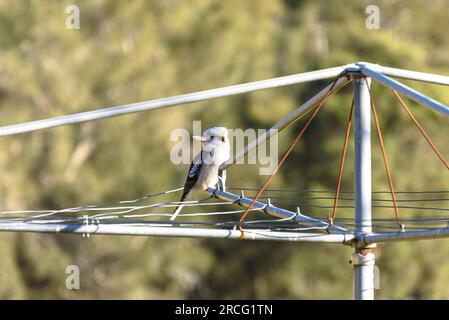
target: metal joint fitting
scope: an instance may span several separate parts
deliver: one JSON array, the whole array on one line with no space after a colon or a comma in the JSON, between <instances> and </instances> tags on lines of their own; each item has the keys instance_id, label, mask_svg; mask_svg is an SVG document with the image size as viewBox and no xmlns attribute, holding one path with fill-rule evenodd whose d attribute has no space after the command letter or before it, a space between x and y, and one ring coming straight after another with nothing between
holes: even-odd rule
<instances>
[{"instance_id":1,"label":"metal joint fitting","mask_svg":"<svg viewBox=\"0 0 449 320\"><path fill-rule=\"evenodd\" d=\"M375 254L371 252L364 255L360 253L353 253L351 257L351 263L355 266L374 266L375 264Z\"/></svg>"}]
</instances>

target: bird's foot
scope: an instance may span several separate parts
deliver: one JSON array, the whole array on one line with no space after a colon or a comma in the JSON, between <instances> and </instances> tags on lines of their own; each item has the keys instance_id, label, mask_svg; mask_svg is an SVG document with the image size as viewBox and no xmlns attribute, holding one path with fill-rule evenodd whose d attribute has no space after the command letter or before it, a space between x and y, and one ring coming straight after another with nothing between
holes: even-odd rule
<instances>
[{"instance_id":1,"label":"bird's foot","mask_svg":"<svg viewBox=\"0 0 449 320\"><path fill-rule=\"evenodd\" d=\"M226 191L226 187L224 183L225 182L220 179L222 178L219 178L219 182L217 183L216 188L220 191L226 192L224 191Z\"/></svg>"},{"instance_id":2,"label":"bird's foot","mask_svg":"<svg viewBox=\"0 0 449 320\"><path fill-rule=\"evenodd\" d=\"M226 190L226 171L222 171L220 172L219 173L217 187L218 190L225 192Z\"/></svg>"}]
</instances>

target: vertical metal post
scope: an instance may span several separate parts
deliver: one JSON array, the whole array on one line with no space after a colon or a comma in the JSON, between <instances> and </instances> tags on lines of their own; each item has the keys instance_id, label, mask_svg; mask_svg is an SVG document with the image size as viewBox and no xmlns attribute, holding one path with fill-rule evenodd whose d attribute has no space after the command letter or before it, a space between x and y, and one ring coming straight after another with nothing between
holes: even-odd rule
<instances>
[{"instance_id":1,"label":"vertical metal post","mask_svg":"<svg viewBox=\"0 0 449 320\"><path fill-rule=\"evenodd\" d=\"M356 233L371 233L372 229L371 210L371 128L370 118L371 111L369 90L370 82L370 78L363 76L353 78L354 90L354 109L355 127L354 132L355 154L355 207ZM371 251L372 246L366 247L361 247L358 245L355 252L352 256L352 261L354 269L354 298L357 300L374 300L374 273L375 255Z\"/></svg>"}]
</instances>

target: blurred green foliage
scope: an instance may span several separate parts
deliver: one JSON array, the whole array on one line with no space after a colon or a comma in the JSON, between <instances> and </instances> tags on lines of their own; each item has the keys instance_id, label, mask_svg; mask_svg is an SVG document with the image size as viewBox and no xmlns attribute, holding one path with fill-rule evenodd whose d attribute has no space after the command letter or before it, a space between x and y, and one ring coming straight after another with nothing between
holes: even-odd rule
<instances>
[{"instance_id":1,"label":"blurred green foliage","mask_svg":"<svg viewBox=\"0 0 449 320\"><path fill-rule=\"evenodd\" d=\"M449 2L444 0L420 1L301 1L179 0L149 1L86 1L2 0L0 4L0 125L4 125L116 105L362 61L449 75ZM84 240L81 236L4 233L0 235L0 298L81 298L257 298L344 299L352 297L352 269L348 262L352 248L305 244L187 239L97 236ZM58 208L130 198L181 186L188 166L173 166L169 160L170 132L176 128L191 128L192 120L201 120L204 126L219 125L235 128L267 128L321 88L327 82L317 82L160 110L0 139L0 210ZM329 100L270 186L282 188L334 188L345 124L351 97L351 88L346 88ZM377 249L378 265L381 271L381 289L376 293L378 298L449 298L449 260L447 240L388 244ZM449 189L448 174L388 91L375 83L372 87L397 190L421 190ZM412 110L443 153L449 157L448 120L410 102ZM265 180L255 165L235 166L228 174L229 185L255 187ZM380 152L377 146L373 150L373 184L376 191L388 188ZM81 269L81 291L70 291L65 288L65 266L76 263ZM449 104L449 92L446 87L406 82L439 100ZM67 30L65 6L77 4L81 11L81 30ZM367 30L365 8L370 3L380 7L381 30ZM281 134L280 152L284 151L302 124L301 120ZM351 145L343 181L344 188L352 189Z\"/></svg>"}]
</instances>

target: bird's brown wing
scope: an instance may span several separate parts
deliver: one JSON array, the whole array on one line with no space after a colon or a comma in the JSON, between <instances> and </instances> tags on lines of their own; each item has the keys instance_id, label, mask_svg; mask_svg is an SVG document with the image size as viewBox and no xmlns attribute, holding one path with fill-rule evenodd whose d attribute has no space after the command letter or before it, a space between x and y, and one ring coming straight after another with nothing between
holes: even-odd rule
<instances>
[{"instance_id":1,"label":"bird's brown wing","mask_svg":"<svg viewBox=\"0 0 449 320\"><path fill-rule=\"evenodd\" d=\"M199 173L203 164L202 161L202 157L200 157L200 161L196 160L193 161L189 169L187 178L184 186L184 190L182 195L180 201L184 201L189 192L193 187L197 181L199 176Z\"/></svg>"}]
</instances>

